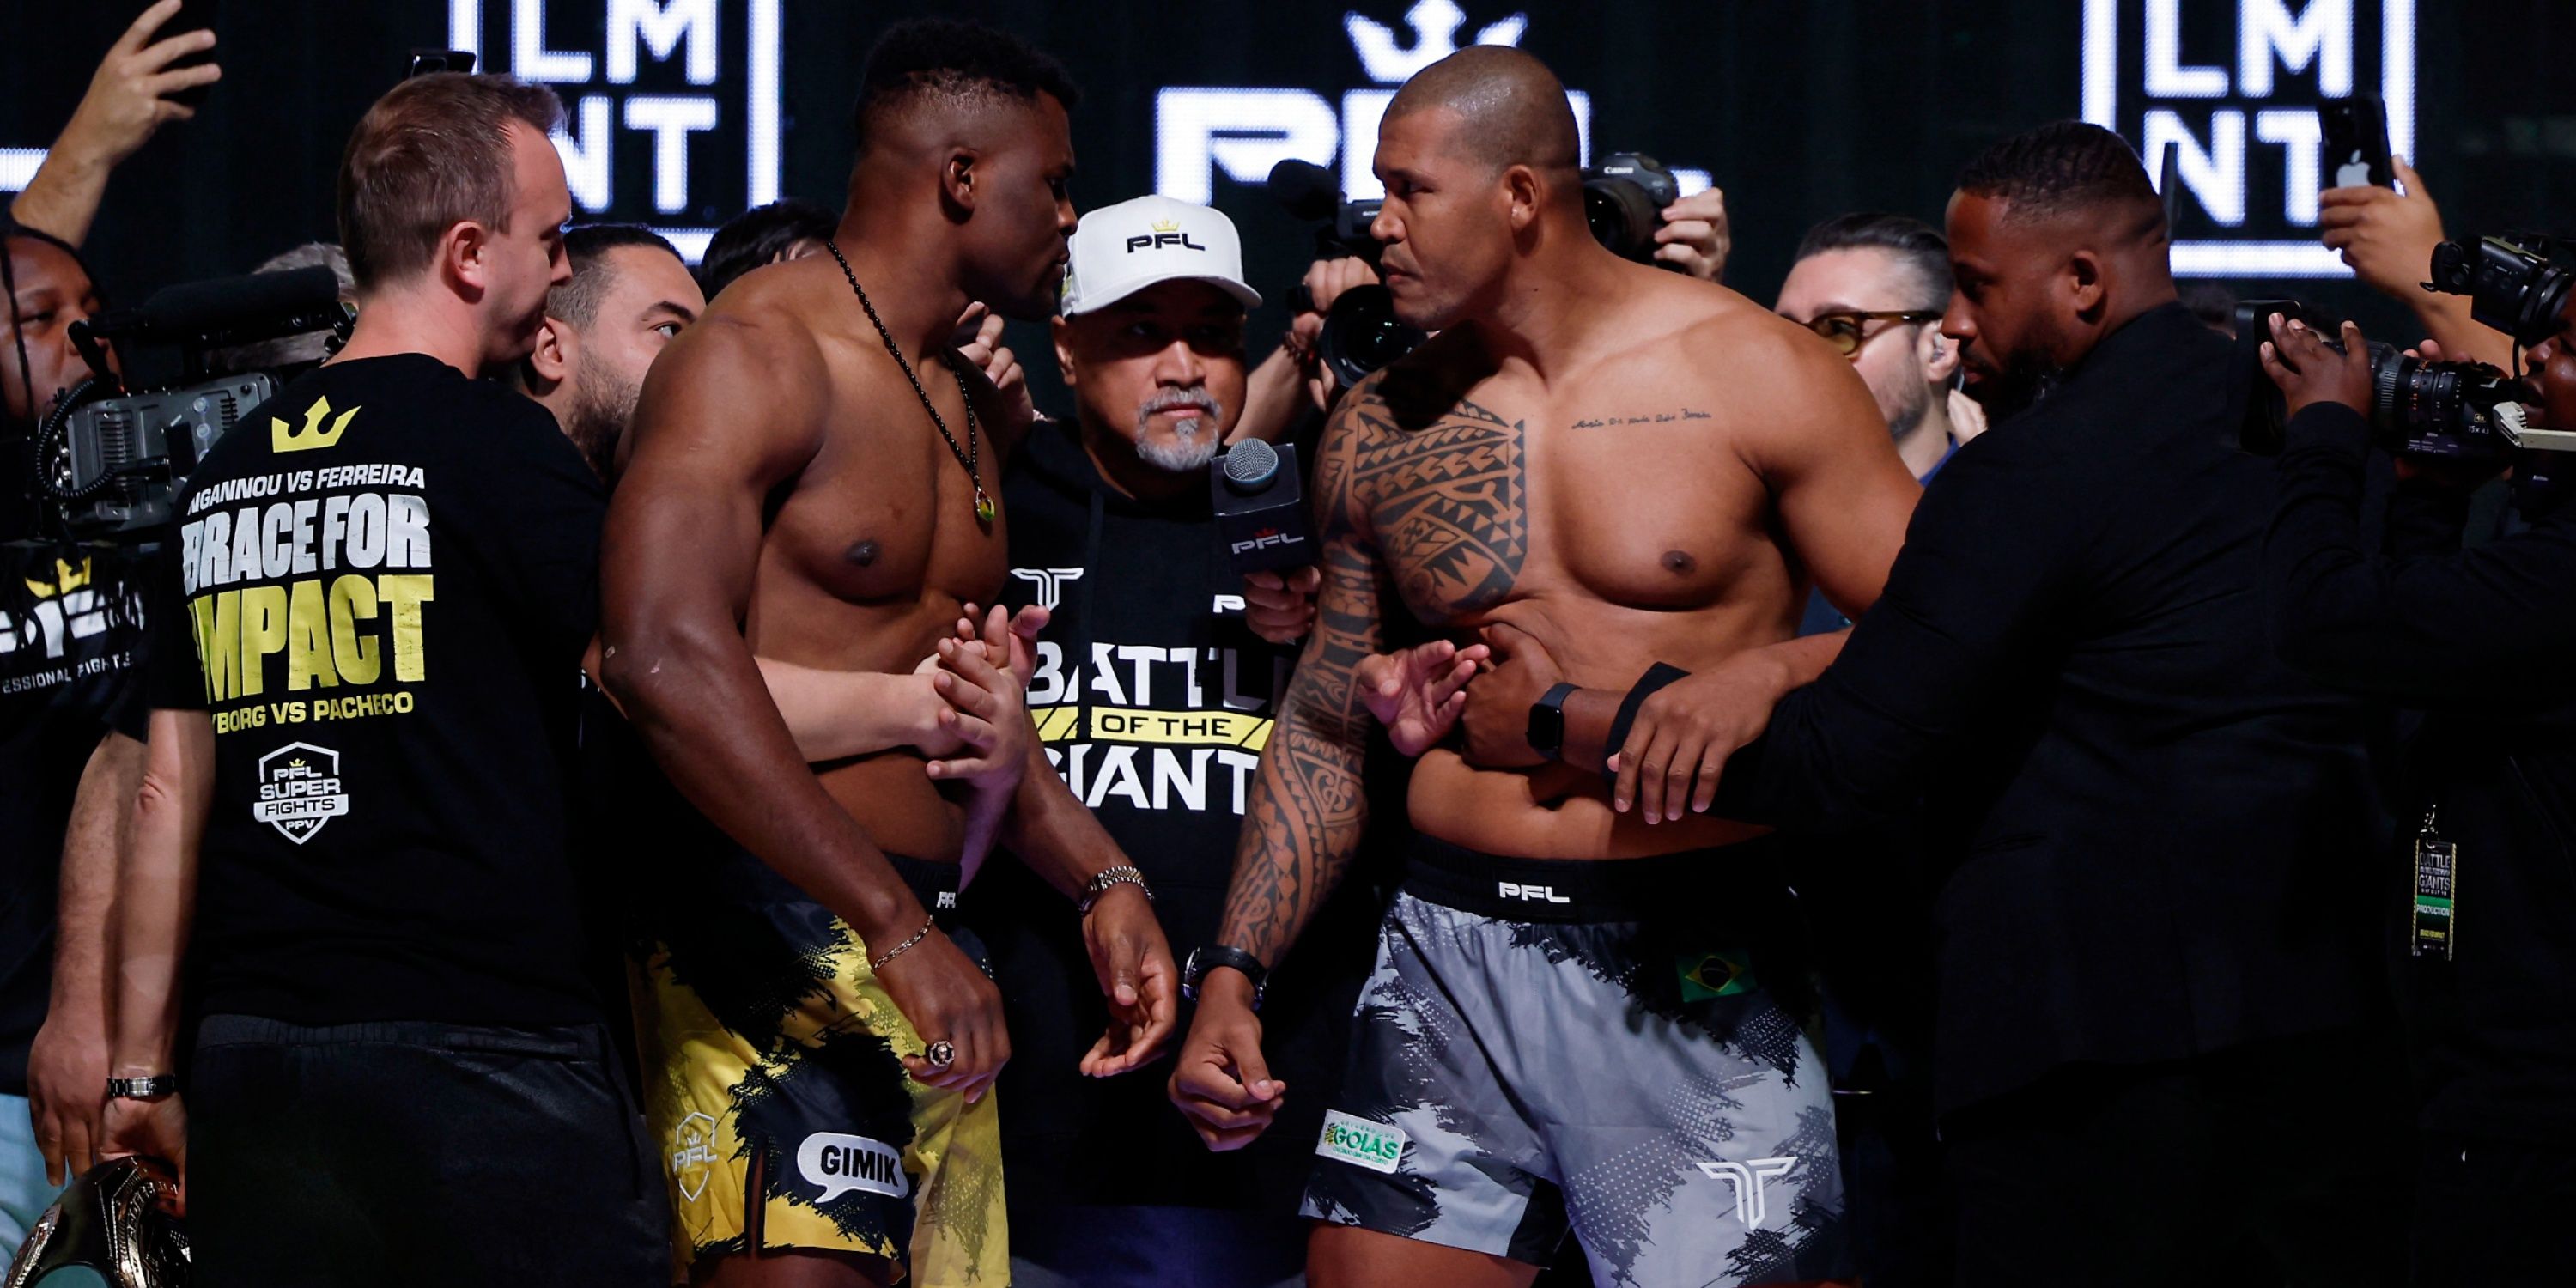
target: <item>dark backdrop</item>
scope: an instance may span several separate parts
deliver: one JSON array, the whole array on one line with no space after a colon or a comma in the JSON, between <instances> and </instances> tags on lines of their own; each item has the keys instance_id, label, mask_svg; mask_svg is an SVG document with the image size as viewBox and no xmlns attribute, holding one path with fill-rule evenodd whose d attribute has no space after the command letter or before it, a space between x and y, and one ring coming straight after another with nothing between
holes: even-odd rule
<instances>
[{"instance_id":1,"label":"dark backdrop","mask_svg":"<svg viewBox=\"0 0 2576 1288\"><path fill-rule=\"evenodd\" d=\"M687 191L663 194L654 133L618 127L598 217L704 229L761 194L747 182L759 13L776 14L778 189L838 205L848 158L847 102L863 51L885 24L916 13L968 14L1024 33L1059 54L1088 92L1075 120L1078 202L1087 208L1151 190L1157 181L1156 102L1165 87L1221 86L1303 91L1327 108L1374 86L1345 15L1385 24L1399 53L1418 38L1405 17L1463 17L1457 38L1525 14L1520 40L1591 97L1594 151L1638 148L1707 172L1728 194L1737 240L1728 283L1767 302L1804 227L1855 207L1907 211L1937 222L1957 166L1986 141L2082 109L2086 0L1624 0L1617 2L1451 0L1187 4L1126 0L847 3L827 0L228 0L217 19L225 78L196 121L172 128L120 172L89 249L111 294L128 300L159 284L242 271L288 244L331 236L333 174L342 141L364 105L399 75L408 50L449 44L451 17L475 17L487 68L512 70L519 45L591 64L586 82L559 85L579 118L584 95L606 99L598 119L622 126L628 113L713 113L716 127L689 136ZM2576 10L2552 0L2088 0L2116 21L2117 126L2140 139L2147 26L2160 8L2179 13L2177 63L2232 82L2220 100L2163 101L2206 143L2213 109L2257 109L2230 68L2247 13L2322 4L2353 14L2357 88L2378 89L2386 11L2414 9L2417 159L2454 232L2510 226L2576 230L2576 78L2557 73L2576 59ZM139 2L0 5L0 146L43 147L69 113L101 53ZM1218 174L1212 196L1243 228L1255 283L1274 301L1254 319L1257 345L1285 321L1280 302L1311 246L1306 232L1251 187ZM643 41L630 84L616 84L604 34L614 13L657 20L712 16L714 67L691 68L684 43ZM2245 236L2310 239L2313 231L2284 225L2280 148L2248 143ZM2239 290L2294 290L2394 331L2400 315L2341 280L2235 284ZM2319 64L2276 74L2269 106L2304 110L2320 96ZM2197 202L2185 201L2182 235L2227 234ZM542 41L524 42L530 17L542 17ZM1039 334L1025 327L1014 342L1040 351Z\"/></svg>"}]
</instances>

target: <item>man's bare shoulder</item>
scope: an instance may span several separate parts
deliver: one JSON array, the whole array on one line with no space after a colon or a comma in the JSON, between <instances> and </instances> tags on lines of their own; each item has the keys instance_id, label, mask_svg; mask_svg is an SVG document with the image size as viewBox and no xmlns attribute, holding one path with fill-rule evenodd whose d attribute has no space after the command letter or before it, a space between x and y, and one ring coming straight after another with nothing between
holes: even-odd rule
<instances>
[{"instance_id":1,"label":"man's bare shoulder","mask_svg":"<svg viewBox=\"0 0 2576 1288\"><path fill-rule=\"evenodd\" d=\"M1677 323L1663 333L1666 344L1687 351L1695 368L1718 368L1732 378L1746 372L1779 370L1783 364L1802 369L1825 359L1836 365L1848 365L1821 338L1728 288L1690 279L1672 281L1666 300L1657 302Z\"/></svg>"},{"instance_id":2,"label":"man's bare shoulder","mask_svg":"<svg viewBox=\"0 0 2576 1288\"><path fill-rule=\"evenodd\" d=\"M736 282L708 312L674 338L652 364L639 399L631 439L636 456L711 450L769 461L802 461L819 446L832 397L832 374L821 339L807 320L810 307L792 279L781 277L769 283Z\"/></svg>"},{"instance_id":3,"label":"man's bare shoulder","mask_svg":"<svg viewBox=\"0 0 2576 1288\"><path fill-rule=\"evenodd\" d=\"M782 357L799 350L820 354L817 332L818 313L829 301L819 290L814 260L809 259L755 269L722 292L695 325L682 333L682 339L702 328L722 332L728 337L728 345L770 349ZM828 271L832 266L826 261L820 266Z\"/></svg>"},{"instance_id":4,"label":"man's bare shoulder","mask_svg":"<svg viewBox=\"0 0 2576 1288\"><path fill-rule=\"evenodd\" d=\"M1491 418L1491 414L1476 406L1471 397L1479 383L1492 373L1492 363L1464 328L1436 335L1354 388L1344 403L1360 426L1381 433L1410 433L1438 427L1461 416Z\"/></svg>"},{"instance_id":5,"label":"man's bare shoulder","mask_svg":"<svg viewBox=\"0 0 2576 1288\"><path fill-rule=\"evenodd\" d=\"M705 406L711 401L735 408L759 408L767 418L801 418L808 412L818 415L829 396L833 371L826 359L825 338L811 322L817 302L791 277L774 274L769 282L753 282L749 276L727 288L705 314L675 337L650 368L640 409L648 418L657 403L672 402Z\"/></svg>"}]
</instances>

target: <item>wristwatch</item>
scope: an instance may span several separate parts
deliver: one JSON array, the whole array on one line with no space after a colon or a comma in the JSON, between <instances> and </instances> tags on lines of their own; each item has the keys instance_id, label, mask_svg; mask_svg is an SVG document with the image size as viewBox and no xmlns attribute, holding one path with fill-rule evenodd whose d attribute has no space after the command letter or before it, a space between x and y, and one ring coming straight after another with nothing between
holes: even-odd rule
<instances>
[{"instance_id":1,"label":"wristwatch","mask_svg":"<svg viewBox=\"0 0 2576 1288\"><path fill-rule=\"evenodd\" d=\"M173 1074L160 1074L147 1077L112 1077L107 1080L107 1094L110 1099L125 1099L148 1100L175 1094L179 1091L179 1079Z\"/></svg>"},{"instance_id":2,"label":"wristwatch","mask_svg":"<svg viewBox=\"0 0 2576 1288\"><path fill-rule=\"evenodd\" d=\"M1192 1001L1198 1000L1201 984L1208 971L1221 967L1233 968L1246 976L1253 986L1252 1009L1258 1012L1265 992L1266 968L1248 952L1228 946L1205 946L1192 951L1185 965L1182 987L1183 996Z\"/></svg>"},{"instance_id":3,"label":"wristwatch","mask_svg":"<svg viewBox=\"0 0 2576 1288\"><path fill-rule=\"evenodd\" d=\"M1577 685L1561 682L1551 687L1529 710L1526 739L1532 748L1550 759L1561 757L1565 736L1564 702L1578 689Z\"/></svg>"},{"instance_id":4,"label":"wristwatch","mask_svg":"<svg viewBox=\"0 0 2576 1288\"><path fill-rule=\"evenodd\" d=\"M1140 869L1122 864L1104 869L1091 878L1077 897L1078 915L1086 916L1095 904L1111 889L1119 885L1134 885L1150 904L1155 898Z\"/></svg>"}]
</instances>

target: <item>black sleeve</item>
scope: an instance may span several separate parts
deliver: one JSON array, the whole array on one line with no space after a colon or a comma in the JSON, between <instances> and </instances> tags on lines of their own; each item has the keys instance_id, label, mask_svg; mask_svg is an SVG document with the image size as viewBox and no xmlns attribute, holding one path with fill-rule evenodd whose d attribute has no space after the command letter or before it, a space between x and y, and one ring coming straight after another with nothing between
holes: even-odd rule
<instances>
[{"instance_id":1,"label":"black sleeve","mask_svg":"<svg viewBox=\"0 0 2576 1288\"><path fill-rule=\"evenodd\" d=\"M150 561L145 576L143 650L148 679L142 687L147 720L149 709L208 710L208 687L203 673L183 583L181 544L174 540L166 542L160 558ZM141 739L142 734L127 727L130 713L119 713L118 729Z\"/></svg>"},{"instance_id":2,"label":"black sleeve","mask_svg":"<svg viewBox=\"0 0 2576 1288\"><path fill-rule=\"evenodd\" d=\"M2363 551L2357 518L2367 426L2358 412L2337 404L2317 404L2292 419L2277 468L2278 500L2265 544L2264 577L2273 639L2285 662L2329 684L2424 705L2528 695L2576 645L2576 515L2563 509L2524 532L2463 552L2453 520L2465 521L2466 502L2445 506L2412 489L2403 509L2392 503L2389 557L2374 558Z\"/></svg>"},{"instance_id":3,"label":"black sleeve","mask_svg":"<svg viewBox=\"0 0 2576 1288\"><path fill-rule=\"evenodd\" d=\"M498 590L529 627L552 637L586 641L598 630L600 538L606 511L605 489L544 408L524 397L495 389L486 392L487 431L472 436L480 458L460 463L469 475L449 481L444 495L464 510L455 533L493 574Z\"/></svg>"},{"instance_id":4,"label":"black sleeve","mask_svg":"<svg viewBox=\"0 0 2576 1288\"><path fill-rule=\"evenodd\" d=\"M1958 458L1925 490L1879 600L1858 622L1838 659L1817 682L1791 693L1775 710L1765 735L1729 759L1711 812L1728 818L1786 826L1816 826L1838 818L1893 813L1909 806L1923 766L1991 708L1992 696L2016 674L2047 671L2029 663L2054 615L2053 602L2067 579L2063 566L2085 541L2076 521L2083 508L2058 504L2067 487L2000 465L1990 452Z\"/></svg>"},{"instance_id":5,"label":"black sleeve","mask_svg":"<svg viewBox=\"0 0 2576 1288\"><path fill-rule=\"evenodd\" d=\"M157 602L168 593L161 584L167 567L178 559L175 543L165 542L155 550L130 556L123 574L123 588L136 613L124 633L130 642L126 665L114 678L114 691L103 717L109 729L138 741L146 740L151 706L153 638L161 620Z\"/></svg>"}]
</instances>

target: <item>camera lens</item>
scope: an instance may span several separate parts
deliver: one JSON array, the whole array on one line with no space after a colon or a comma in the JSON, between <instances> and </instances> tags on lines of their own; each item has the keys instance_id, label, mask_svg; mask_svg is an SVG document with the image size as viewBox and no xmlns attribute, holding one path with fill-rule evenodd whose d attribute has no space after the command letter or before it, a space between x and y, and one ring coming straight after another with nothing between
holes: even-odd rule
<instances>
[{"instance_id":1,"label":"camera lens","mask_svg":"<svg viewBox=\"0 0 2576 1288\"><path fill-rule=\"evenodd\" d=\"M1355 386L1372 373L1404 356L1426 339L1428 333L1408 325L1396 315L1392 293L1380 284L1352 287L1337 298L1328 313L1319 338L1318 351L1344 388Z\"/></svg>"},{"instance_id":2,"label":"camera lens","mask_svg":"<svg viewBox=\"0 0 2576 1288\"><path fill-rule=\"evenodd\" d=\"M1622 177L1594 177L1584 183L1585 216L1593 234L1600 243L1622 257L1643 262L1652 259L1655 231L1660 222L1661 207L1641 185Z\"/></svg>"},{"instance_id":3,"label":"camera lens","mask_svg":"<svg viewBox=\"0 0 2576 1288\"><path fill-rule=\"evenodd\" d=\"M2492 424L2464 398L2463 369L2449 364L2430 364L2406 356L2392 346L2374 342L2370 345L2373 392L2372 420L2390 437L2390 445L2411 455L2464 456L2491 448Z\"/></svg>"}]
</instances>

